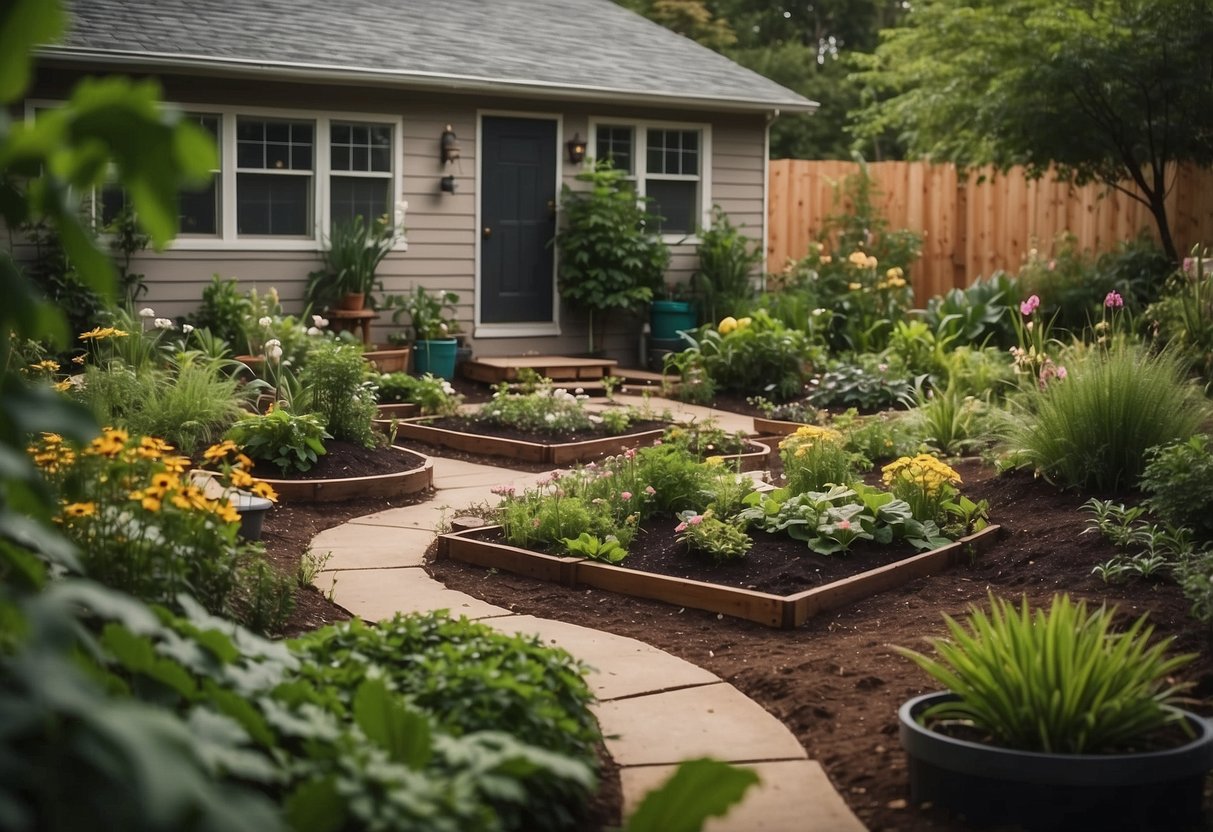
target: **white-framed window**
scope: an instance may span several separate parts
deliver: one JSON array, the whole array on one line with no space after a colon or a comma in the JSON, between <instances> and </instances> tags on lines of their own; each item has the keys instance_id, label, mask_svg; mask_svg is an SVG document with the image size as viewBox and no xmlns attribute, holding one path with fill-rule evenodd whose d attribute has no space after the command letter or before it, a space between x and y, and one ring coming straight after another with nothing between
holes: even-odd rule
<instances>
[{"instance_id":1,"label":"white-framed window","mask_svg":"<svg viewBox=\"0 0 1213 832\"><path fill-rule=\"evenodd\" d=\"M177 249L314 250L322 247L333 225L359 214L371 220L386 214L401 222L396 206L402 204L402 121L399 116L239 107L222 107L177 103L177 107L215 138L220 162L205 184L179 192L180 233L169 247ZM126 194L117 185L99 188L91 203L101 225L111 221L126 205ZM27 102L28 114L59 105L55 102Z\"/></svg>"},{"instance_id":2,"label":"white-framed window","mask_svg":"<svg viewBox=\"0 0 1213 832\"><path fill-rule=\"evenodd\" d=\"M665 237L680 238L692 235L709 221L707 210L710 203L710 130L707 125L636 121L604 118L590 122L592 156L597 160L612 160L615 167L626 172L635 185L638 195L647 198L649 210L662 218L661 231Z\"/></svg>"}]
</instances>

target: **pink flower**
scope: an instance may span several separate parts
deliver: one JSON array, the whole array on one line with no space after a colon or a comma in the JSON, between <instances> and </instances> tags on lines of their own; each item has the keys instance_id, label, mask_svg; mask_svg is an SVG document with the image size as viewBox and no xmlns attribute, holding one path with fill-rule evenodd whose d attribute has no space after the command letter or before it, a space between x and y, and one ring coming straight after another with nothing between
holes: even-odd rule
<instances>
[{"instance_id":1,"label":"pink flower","mask_svg":"<svg viewBox=\"0 0 1213 832\"><path fill-rule=\"evenodd\" d=\"M1065 366L1058 366L1056 369L1056 377L1059 379L1065 379L1068 373Z\"/></svg>"},{"instance_id":2,"label":"pink flower","mask_svg":"<svg viewBox=\"0 0 1213 832\"><path fill-rule=\"evenodd\" d=\"M624 491L620 493L621 499L625 500L630 500L632 496L632 493L628 491Z\"/></svg>"},{"instance_id":3,"label":"pink flower","mask_svg":"<svg viewBox=\"0 0 1213 832\"><path fill-rule=\"evenodd\" d=\"M851 523L847 520L844 519L839 521L836 525L837 528L841 530L847 530L851 529Z\"/></svg>"},{"instance_id":4,"label":"pink flower","mask_svg":"<svg viewBox=\"0 0 1213 832\"><path fill-rule=\"evenodd\" d=\"M1020 304L1020 308L1021 314L1025 317L1032 315L1040 305L1040 300L1038 296L1033 294L1025 301Z\"/></svg>"},{"instance_id":5,"label":"pink flower","mask_svg":"<svg viewBox=\"0 0 1213 832\"><path fill-rule=\"evenodd\" d=\"M536 517L532 519L532 527L537 529L540 525L540 519Z\"/></svg>"},{"instance_id":6,"label":"pink flower","mask_svg":"<svg viewBox=\"0 0 1213 832\"><path fill-rule=\"evenodd\" d=\"M692 525L699 525L703 519L702 515L695 515L691 517L686 521Z\"/></svg>"},{"instance_id":7,"label":"pink flower","mask_svg":"<svg viewBox=\"0 0 1213 832\"><path fill-rule=\"evenodd\" d=\"M1104 301L1104 306L1107 308L1121 308L1124 304L1123 297L1117 292L1114 290L1108 293Z\"/></svg>"},{"instance_id":8,"label":"pink flower","mask_svg":"<svg viewBox=\"0 0 1213 832\"><path fill-rule=\"evenodd\" d=\"M687 522L682 522L675 527L675 533L680 533L686 530L687 526Z\"/></svg>"},{"instance_id":9,"label":"pink flower","mask_svg":"<svg viewBox=\"0 0 1213 832\"><path fill-rule=\"evenodd\" d=\"M636 450L633 448L625 451L624 455L625 459L630 460L634 458L636 454Z\"/></svg>"},{"instance_id":10,"label":"pink flower","mask_svg":"<svg viewBox=\"0 0 1213 832\"><path fill-rule=\"evenodd\" d=\"M645 487L645 492L647 495L652 496L656 494L656 491L654 487L650 485Z\"/></svg>"},{"instance_id":11,"label":"pink flower","mask_svg":"<svg viewBox=\"0 0 1213 832\"><path fill-rule=\"evenodd\" d=\"M653 446L659 446L663 444L663 442L661 439L657 439L653 441Z\"/></svg>"}]
</instances>

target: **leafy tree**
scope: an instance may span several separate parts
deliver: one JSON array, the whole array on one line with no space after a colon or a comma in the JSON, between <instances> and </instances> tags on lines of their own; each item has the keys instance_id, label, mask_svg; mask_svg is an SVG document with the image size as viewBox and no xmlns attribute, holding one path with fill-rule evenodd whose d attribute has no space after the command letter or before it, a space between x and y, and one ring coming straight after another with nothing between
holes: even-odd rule
<instances>
[{"instance_id":1,"label":"leafy tree","mask_svg":"<svg viewBox=\"0 0 1213 832\"><path fill-rule=\"evenodd\" d=\"M1172 260L1179 259L1165 207L1170 162L1213 165L1213 6L1206 0L925 0L915 3L905 26L888 32L858 80L889 97L857 112L853 129L861 138L896 129L913 153L966 166L991 164L1002 170L1024 164L1030 175L1041 176L1054 164L1061 179L1079 184L1098 181L1145 204L1155 219L1163 249Z\"/></svg>"}]
</instances>

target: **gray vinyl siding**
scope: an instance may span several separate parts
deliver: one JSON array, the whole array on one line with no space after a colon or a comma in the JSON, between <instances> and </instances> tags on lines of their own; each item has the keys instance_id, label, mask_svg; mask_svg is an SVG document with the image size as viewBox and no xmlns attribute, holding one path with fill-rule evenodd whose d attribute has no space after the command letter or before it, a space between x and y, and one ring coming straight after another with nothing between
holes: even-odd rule
<instances>
[{"instance_id":1,"label":"gray vinyl siding","mask_svg":"<svg viewBox=\"0 0 1213 832\"><path fill-rule=\"evenodd\" d=\"M407 201L407 249L391 253L379 269L384 294L405 293L418 283L433 291L455 291L459 296L459 320L477 355L489 356L527 353L566 354L586 351L584 316L563 307L559 312L560 336L504 338L474 338L476 274L477 129L480 113L528 115L547 112L560 116L562 182L576 188L576 168L567 162L564 143L576 133L587 139L589 118L643 119L711 124L711 189L707 203L720 205L755 241L762 242L765 124L763 115L730 115L597 105L567 107L557 112L555 103L411 92L403 90L163 77L164 99L196 105L259 107L334 113L345 112L399 116L402 120L402 198ZM244 288L277 289L287 313L300 313L307 274L320 266L319 251L240 251L234 243L231 249L188 250L179 248L139 256L131 268L146 276L149 292L139 301L167 318L193 313L213 275L238 279ZM607 335L606 351L625 362L635 361L644 320L615 316ZM63 99L73 79L67 74L51 71L42 73L32 98ZM693 243L674 247L668 281L687 281L697 265ZM438 159L439 139L446 124L451 124L459 139L462 159L445 167ZM381 343L394 328L386 313L373 326L373 337ZM448 173L456 176L457 192L450 195L439 190L439 180Z\"/></svg>"}]
</instances>

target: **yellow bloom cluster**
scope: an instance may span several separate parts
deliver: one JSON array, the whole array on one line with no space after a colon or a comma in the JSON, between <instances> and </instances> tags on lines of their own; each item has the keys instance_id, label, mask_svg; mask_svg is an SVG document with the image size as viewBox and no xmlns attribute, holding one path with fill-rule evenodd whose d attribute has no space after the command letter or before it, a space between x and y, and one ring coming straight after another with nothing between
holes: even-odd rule
<instances>
[{"instance_id":1,"label":"yellow bloom cluster","mask_svg":"<svg viewBox=\"0 0 1213 832\"><path fill-rule=\"evenodd\" d=\"M110 338L115 338L126 337L130 334L114 327L95 327L95 328L78 336L78 339L83 341L94 340L104 340Z\"/></svg>"},{"instance_id":2,"label":"yellow bloom cluster","mask_svg":"<svg viewBox=\"0 0 1213 832\"><path fill-rule=\"evenodd\" d=\"M875 269L878 265L878 261L876 257L868 255L861 251L855 251L850 254L847 259L850 264L858 268L867 269Z\"/></svg>"},{"instance_id":3,"label":"yellow bloom cluster","mask_svg":"<svg viewBox=\"0 0 1213 832\"><path fill-rule=\"evenodd\" d=\"M812 425L802 425L795 433L790 435L780 442L780 450L790 450L794 457L804 457L812 446L819 443L826 443L841 444L843 440L843 435L834 429Z\"/></svg>"},{"instance_id":4,"label":"yellow bloom cluster","mask_svg":"<svg viewBox=\"0 0 1213 832\"><path fill-rule=\"evenodd\" d=\"M62 436L55 433L42 433L40 445L31 445L27 447L27 452L39 469L50 474L54 474L72 466L76 459L76 453L74 449L64 443Z\"/></svg>"},{"instance_id":5,"label":"yellow bloom cluster","mask_svg":"<svg viewBox=\"0 0 1213 832\"><path fill-rule=\"evenodd\" d=\"M914 457L903 456L882 468L882 481L887 487L898 481L916 485L929 497L937 496L946 485L960 485L962 481L958 473L935 457L928 454L919 454Z\"/></svg>"},{"instance_id":6,"label":"yellow bloom cluster","mask_svg":"<svg viewBox=\"0 0 1213 832\"><path fill-rule=\"evenodd\" d=\"M733 331L742 330L748 327L752 322L752 318L744 317L739 319L729 316L721 320L717 328L718 332L723 335L727 335Z\"/></svg>"}]
</instances>

